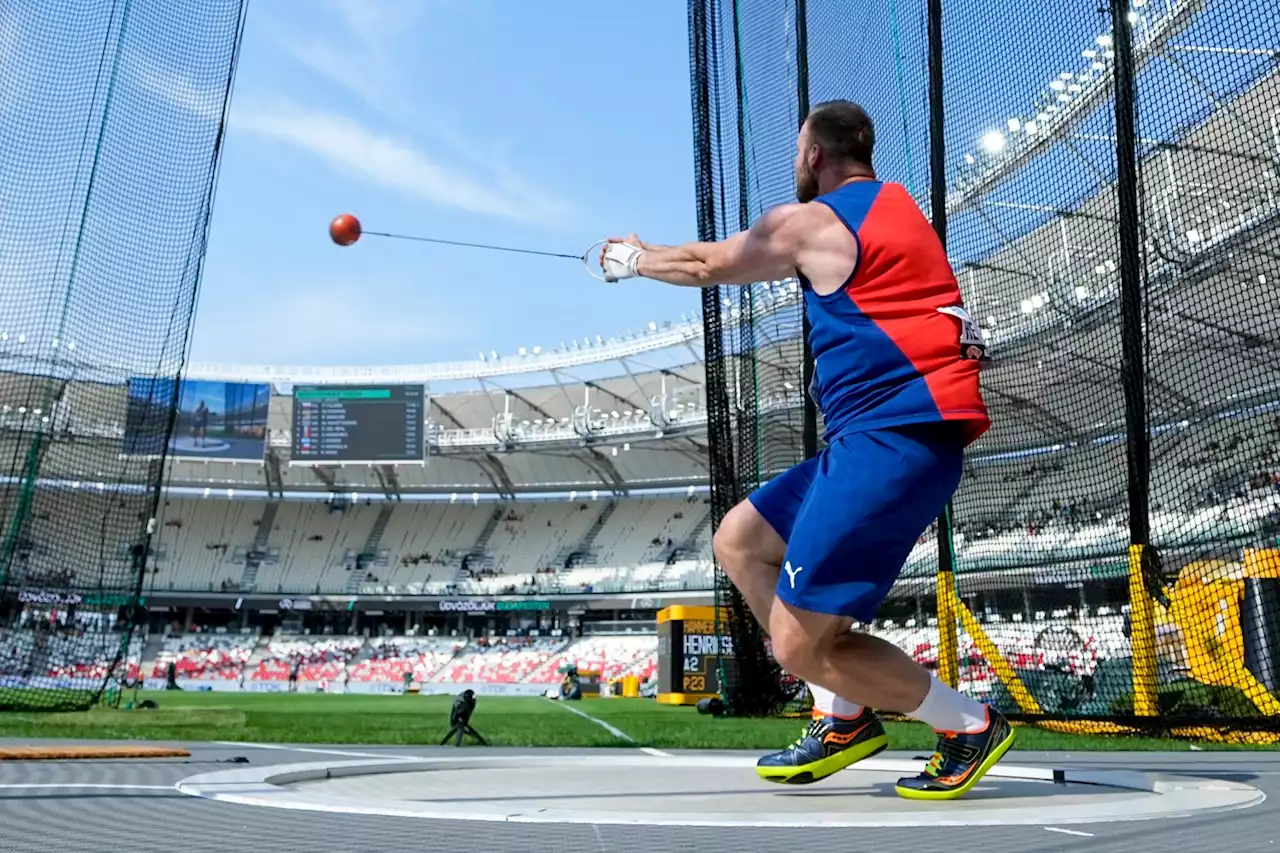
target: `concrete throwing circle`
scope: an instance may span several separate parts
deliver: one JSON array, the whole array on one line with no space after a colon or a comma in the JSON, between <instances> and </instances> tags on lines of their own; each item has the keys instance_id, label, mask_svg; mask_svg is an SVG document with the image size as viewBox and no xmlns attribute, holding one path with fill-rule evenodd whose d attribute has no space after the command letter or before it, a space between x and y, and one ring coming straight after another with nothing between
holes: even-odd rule
<instances>
[{"instance_id":1,"label":"concrete throwing circle","mask_svg":"<svg viewBox=\"0 0 1280 853\"><path fill-rule=\"evenodd\" d=\"M1193 777L999 765L964 799L946 802L905 801L892 790L898 777L918 773L922 762L872 758L815 786L780 786L755 778L755 755L677 753L667 756L559 756L549 751L520 756L468 756L420 759L402 758L281 765L204 774L181 781L176 788L189 795L240 804L322 812L471 821L731 827L858 827L1036 825L1150 819L1246 808L1264 801L1263 792L1239 783Z\"/></svg>"}]
</instances>

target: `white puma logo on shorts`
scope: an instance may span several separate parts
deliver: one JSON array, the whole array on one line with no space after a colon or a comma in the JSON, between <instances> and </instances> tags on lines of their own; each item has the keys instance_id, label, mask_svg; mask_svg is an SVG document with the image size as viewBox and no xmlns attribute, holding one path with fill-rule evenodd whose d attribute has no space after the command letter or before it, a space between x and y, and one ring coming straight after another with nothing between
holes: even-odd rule
<instances>
[{"instance_id":1,"label":"white puma logo on shorts","mask_svg":"<svg viewBox=\"0 0 1280 853\"><path fill-rule=\"evenodd\" d=\"M795 584L796 576L804 569L801 566L797 566L793 569L791 564L788 560L783 567L789 577L791 589L795 589Z\"/></svg>"}]
</instances>

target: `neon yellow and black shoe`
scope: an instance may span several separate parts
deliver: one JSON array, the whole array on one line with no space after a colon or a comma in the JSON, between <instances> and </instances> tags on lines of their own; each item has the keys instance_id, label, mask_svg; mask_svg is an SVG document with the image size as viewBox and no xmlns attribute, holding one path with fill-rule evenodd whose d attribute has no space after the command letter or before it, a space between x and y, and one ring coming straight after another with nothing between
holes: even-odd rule
<instances>
[{"instance_id":1,"label":"neon yellow and black shoe","mask_svg":"<svg viewBox=\"0 0 1280 853\"><path fill-rule=\"evenodd\" d=\"M936 749L923 772L919 776L900 779L896 786L896 793L903 798L922 800L948 800L958 798L969 792L1004 755L1015 742L1014 731L1006 719L995 710L988 708L986 728L970 733L940 732Z\"/></svg>"},{"instance_id":2,"label":"neon yellow and black shoe","mask_svg":"<svg viewBox=\"0 0 1280 853\"><path fill-rule=\"evenodd\" d=\"M798 740L784 750L764 756L757 763L757 773L764 780L785 784L808 784L825 778L857 762L877 754L887 747L888 740L881 721L870 709L864 709L856 718L847 719L831 716L815 717Z\"/></svg>"}]
</instances>

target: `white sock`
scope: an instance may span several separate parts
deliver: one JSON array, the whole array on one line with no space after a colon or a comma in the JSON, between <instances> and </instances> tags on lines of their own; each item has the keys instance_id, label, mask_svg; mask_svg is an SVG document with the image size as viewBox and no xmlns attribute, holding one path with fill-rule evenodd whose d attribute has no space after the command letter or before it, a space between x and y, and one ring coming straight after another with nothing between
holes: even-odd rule
<instances>
[{"instance_id":1,"label":"white sock","mask_svg":"<svg viewBox=\"0 0 1280 853\"><path fill-rule=\"evenodd\" d=\"M813 697L814 711L824 716L834 716L847 719L855 718L863 711L863 706L838 697L831 691L813 684L807 684Z\"/></svg>"},{"instance_id":2,"label":"white sock","mask_svg":"<svg viewBox=\"0 0 1280 853\"><path fill-rule=\"evenodd\" d=\"M930 688L921 706L909 715L928 724L938 731L949 732L976 732L985 728L988 722L987 709L985 705L955 690L935 678L931 678Z\"/></svg>"}]
</instances>

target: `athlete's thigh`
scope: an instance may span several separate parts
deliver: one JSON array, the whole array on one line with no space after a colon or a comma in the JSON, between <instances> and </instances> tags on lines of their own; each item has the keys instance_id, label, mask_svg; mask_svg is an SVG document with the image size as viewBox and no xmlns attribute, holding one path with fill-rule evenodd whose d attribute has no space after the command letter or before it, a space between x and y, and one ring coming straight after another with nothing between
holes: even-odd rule
<instances>
[{"instance_id":1,"label":"athlete's thigh","mask_svg":"<svg viewBox=\"0 0 1280 853\"><path fill-rule=\"evenodd\" d=\"M785 544L789 542L795 524L820 464L820 455L796 465L765 483L753 492L746 501L777 534Z\"/></svg>"},{"instance_id":2,"label":"athlete's thigh","mask_svg":"<svg viewBox=\"0 0 1280 853\"><path fill-rule=\"evenodd\" d=\"M826 449L794 523L777 592L780 599L800 609L870 621L898 575L922 531L940 514L957 486L962 468L962 443L941 430L912 428L859 433L844 437Z\"/></svg>"}]
</instances>

